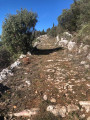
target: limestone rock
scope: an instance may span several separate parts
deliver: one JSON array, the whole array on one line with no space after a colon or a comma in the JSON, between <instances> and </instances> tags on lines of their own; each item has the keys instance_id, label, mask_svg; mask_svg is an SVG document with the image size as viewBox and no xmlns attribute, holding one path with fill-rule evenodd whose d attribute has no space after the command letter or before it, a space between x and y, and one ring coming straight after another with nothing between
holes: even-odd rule
<instances>
[{"instance_id":1,"label":"limestone rock","mask_svg":"<svg viewBox=\"0 0 90 120\"><path fill-rule=\"evenodd\" d=\"M28 110L24 110L18 113L14 113L13 115L17 117L21 117L22 116L27 117L31 117L32 115L36 115L38 113L39 109L40 108L33 108L30 110L26 109Z\"/></svg>"},{"instance_id":2,"label":"limestone rock","mask_svg":"<svg viewBox=\"0 0 90 120\"><path fill-rule=\"evenodd\" d=\"M26 55L31 56L31 53L29 52L26 53L28 54Z\"/></svg>"},{"instance_id":3,"label":"limestone rock","mask_svg":"<svg viewBox=\"0 0 90 120\"><path fill-rule=\"evenodd\" d=\"M87 113L90 112L90 101L80 101L79 104L83 107L84 107Z\"/></svg>"},{"instance_id":4,"label":"limestone rock","mask_svg":"<svg viewBox=\"0 0 90 120\"><path fill-rule=\"evenodd\" d=\"M54 102L55 104L56 100L55 98L51 98L50 100L53 104Z\"/></svg>"},{"instance_id":5,"label":"limestone rock","mask_svg":"<svg viewBox=\"0 0 90 120\"><path fill-rule=\"evenodd\" d=\"M21 54L19 58L21 59L27 56L23 54Z\"/></svg>"},{"instance_id":6,"label":"limestone rock","mask_svg":"<svg viewBox=\"0 0 90 120\"><path fill-rule=\"evenodd\" d=\"M82 48L84 52L88 52L87 51L89 47L89 45L86 45Z\"/></svg>"},{"instance_id":7,"label":"limestone rock","mask_svg":"<svg viewBox=\"0 0 90 120\"><path fill-rule=\"evenodd\" d=\"M53 105L49 105L47 108L47 112L48 111L52 113L56 116L60 115L61 117L65 117L66 115L66 107L65 106L55 105L57 106Z\"/></svg>"},{"instance_id":8,"label":"limestone rock","mask_svg":"<svg viewBox=\"0 0 90 120\"><path fill-rule=\"evenodd\" d=\"M59 46L64 47L66 47L68 43L68 40L66 40L62 38L61 37L61 41L59 41Z\"/></svg>"},{"instance_id":9,"label":"limestone rock","mask_svg":"<svg viewBox=\"0 0 90 120\"><path fill-rule=\"evenodd\" d=\"M12 65L11 63L10 69L14 69L14 68L19 66L21 62L19 60L15 61Z\"/></svg>"},{"instance_id":10,"label":"limestone rock","mask_svg":"<svg viewBox=\"0 0 90 120\"><path fill-rule=\"evenodd\" d=\"M90 116L86 119L89 120L90 120Z\"/></svg>"},{"instance_id":11,"label":"limestone rock","mask_svg":"<svg viewBox=\"0 0 90 120\"><path fill-rule=\"evenodd\" d=\"M90 67L88 63L87 65L83 66L87 69Z\"/></svg>"},{"instance_id":12,"label":"limestone rock","mask_svg":"<svg viewBox=\"0 0 90 120\"><path fill-rule=\"evenodd\" d=\"M66 32L62 33L68 37L72 37L71 38L73 37L72 34L71 34L68 32Z\"/></svg>"},{"instance_id":13,"label":"limestone rock","mask_svg":"<svg viewBox=\"0 0 90 120\"><path fill-rule=\"evenodd\" d=\"M46 94L45 96L44 94L43 99L46 101L48 99Z\"/></svg>"},{"instance_id":14,"label":"limestone rock","mask_svg":"<svg viewBox=\"0 0 90 120\"><path fill-rule=\"evenodd\" d=\"M79 107L73 104L69 104L67 107L68 114L70 112L71 112L79 110Z\"/></svg>"},{"instance_id":15,"label":"limestone rock","mask_svg":"<svg viewBox=\"0 0 90 120\"><path fill-rule=\"evenodd\" d=\"M76 44L75 42L70 41L68 44L68 50L71 51L75 48Z\"/></svg>"},{"instance_id":16,"label":"limestone rock","mask_svg":"<svg viewBox=\"0 0 90 120\"><path fill-rule=\"evenodd\" d=\"M80 65L81 63L82 65L87 63L85 61L81 61Z\"/></svg>"}]
</instances>

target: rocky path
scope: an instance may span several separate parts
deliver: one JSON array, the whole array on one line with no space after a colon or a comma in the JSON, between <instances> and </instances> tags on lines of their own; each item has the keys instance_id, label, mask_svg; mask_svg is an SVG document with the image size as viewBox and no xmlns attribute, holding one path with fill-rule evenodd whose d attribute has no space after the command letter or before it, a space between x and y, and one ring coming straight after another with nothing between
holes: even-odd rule
<instances>
[{"instance_id":1,"label":"rocky path","mask_svg":"<svg viewBox=\"0 0 90 120\"><path fill-rule=\"evenodd\" d=\"M58 49L54 48L53 47L54 39L52 43L51 40L47 42L46 38L45 40L44 38L44 47L42 46L41 47L42 50L44 48L44 54L43 51L38 51L41 53L38 55L34 55L28 56L29 58L27 63L27 59L21 59L21 63L22 63L19 67L19 68L14 69L14 76L10 77L2 82L3 86L3 90L6 86L7 87L1 95L0 98L0 109L1 117L6 116L5 119L8 120L90 120L90 62L86 60L85 55L83 54L79 54L74 51L69 53L67 49ZM54 49L52 51L51 48L52 48ZM47 53L47 49L49 49L48 51ZM43 45L43 41L42 44Z\"/></svg>"}]
</instances>

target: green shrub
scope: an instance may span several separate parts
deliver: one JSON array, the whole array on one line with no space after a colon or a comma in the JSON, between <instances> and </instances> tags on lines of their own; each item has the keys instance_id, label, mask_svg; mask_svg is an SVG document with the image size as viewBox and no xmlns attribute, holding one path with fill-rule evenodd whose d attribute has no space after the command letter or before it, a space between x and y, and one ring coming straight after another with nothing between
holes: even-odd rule
<instances>
[{"instance_id":1,"label":"green shrub","mask_svg":"<svg viewBox=\"0 0 90 120\"><path fill-rule=\"evenodd\" d=\"M10 65L11 59L10 52L4 48L0 50L0 71L4 68L5 68Z\"/></svg>"},{"instance_id":2,"label":"green shrub","mask_svg":"<svg viewBox=\"0 0 90 120\"><path fill-rule=\"evenodd\" d=\"M81 43L82 41L82 43L90 45L90 23L83 25L81 29L78 31L78 36L77 34L78 38L77 36L78 40L78 43Z\"/></svg>"},{"instance_id":3,"label":"green shrub","mask_svg":"<svg viewBox=\"0 0 90 120\"><path fill-rule=\"evenodd\" d=\"M5 21L3 23L2 30L2 34L1 38L5 45L11 53L15 53L15 54L19 52L19 53L21 52L26 53L26 52L31 50L32 48L32 42L34 38L33 31L34 33L34 28L37 22L37 14L30 11L29 13L26 9L23 10L22 8L21 11L17 11L17 14L15 15L8 15L6 19L5 17Z\"/></svg>"}]
</instances>

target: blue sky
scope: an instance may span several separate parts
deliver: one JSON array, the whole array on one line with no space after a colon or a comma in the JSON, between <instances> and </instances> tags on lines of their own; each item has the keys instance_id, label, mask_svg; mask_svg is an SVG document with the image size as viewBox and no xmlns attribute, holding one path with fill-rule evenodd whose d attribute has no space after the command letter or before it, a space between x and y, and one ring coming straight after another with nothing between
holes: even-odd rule
<instances>
[{"instance_id":1,"label":"blue sky","mask_svg":"<svg viewBox=\"0 0 90 120\"><path fill-rule=\"evenodd\" d=\"M43 29L45 30L50 27L51 28L54 22L55 26L56 25L58 24L57 19L57 17L61 14L63 9L69 9L71 4L73 3L73 0L0 0L0 35L2 31L2 24L6 15L9 14L16 14L16 10L20 10L22 8L24 9L25 7L28 11L32 10L33 12L37 12L38 16L38 23L36 25L36 29L39 30L43 30Z\"/></svg>"}]
</instances>

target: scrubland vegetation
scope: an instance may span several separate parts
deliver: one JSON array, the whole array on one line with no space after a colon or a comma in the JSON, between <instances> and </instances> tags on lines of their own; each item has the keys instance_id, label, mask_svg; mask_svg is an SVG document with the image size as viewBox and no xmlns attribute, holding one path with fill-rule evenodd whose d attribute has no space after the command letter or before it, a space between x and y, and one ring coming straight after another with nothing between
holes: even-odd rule
<instances>
[{"instance_id":1,"label":"scrubland vegetation","mask_svg":"<svg viewBox=\"0 0 90 120\"><path fill-rule=\"evenodd\" d=\"M52 29L48 28L46 32L43 30L44 31L39 31L35 30L35 26L38 21L38 17L37 13L34 13L25 9L21 9L21 11L17 11L17 13L18 14L14 15L9 14L5 19L2 26L2 34L0 37L1 41L0 42L0 63L2 64L0 67L9 65L3 62L6 61L10 62L8 60L12 61L16 59L19 54L23 53L27 53L27 51L31 51L33 48L32 43L35 38L39 36L47 33L49 35L53 37L55 37L59 34L60 36L63 32L68 31L71 33L76 35L77 43L81 43L82 42L86 44L90 44L90 37L89 33L90 29L90 1L88 0L74 0L74 2L71 6L70 9L64 9L61 15L57 17L58 22L58 26L54 26L54 23Z\"/></svg>"}]
</instances>

